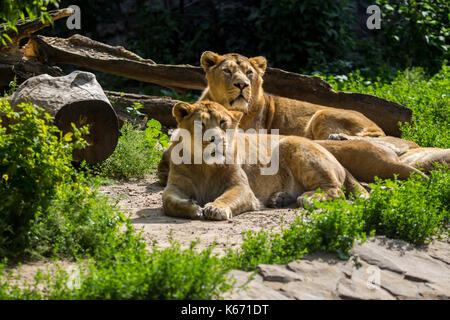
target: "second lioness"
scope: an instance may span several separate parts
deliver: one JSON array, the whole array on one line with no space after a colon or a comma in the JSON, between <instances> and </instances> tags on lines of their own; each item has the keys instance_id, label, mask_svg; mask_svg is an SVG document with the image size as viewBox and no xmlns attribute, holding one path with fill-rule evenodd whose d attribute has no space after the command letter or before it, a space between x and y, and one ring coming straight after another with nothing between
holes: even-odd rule
<instances>
[{"instance_id":1,"label":"second lioness","mask_svg":"<svg viewBox=\"0 0 450 320\"><path fill-rule=\"evenodd\" d=\"M220 55L210 51L206 51L202 55L200 61L202 66L205 71L208 84L200 99L214 101L219 103L229 110L240 111L244 113L240 126L244 130L251 128L256 129L280 129L280 134L300 136L315 140L328 139L330 134L344 134L352 136L371 137L385 136L382 129L361 113L356 111L334 108L267 94L263 90L263 76L265 72L267 63L265 57L258 57L248 58L239 54L230 54Z\"/></svg>"},{"instance_id":2,"label":"second lioness","mask_svg":"<svg viewBox=\"0 0 450 320\"><path fill-rule=\"evenodd\" d=\"M167 215L192 218L203 216L208 219L219 220L229 219L234 215L247 211L260 209L260 203L267 206L283 206L296 201L300 207L312 197L322 200L339 197L342 193L342 187L345 186L348 193L357 189L366 194L364 189L330 152L318 144L308 139L295 136L274 136L262 134L246 134L237 131L242 112L229 111L219 104L212 102L199 102L193 105L181 102L174 106L173 113L177 121L179 130L186 133L178 142L174 142L171 149L170 167L167 185L163 193L163 208ZM212 142L227 146L233 161L207 164L204 159L195 165L194 154L195 146L201 147L201 154L216 154L215 149L208 150ZM268 167L266 159L278 162L278 170L266 175L261 170ZM249 155L258 156L256 164L241 160L243 156L246 160ZM203 138L199 141L195 140L197 130L201 130ZM215 133L214 139L209 138L205 141L209 131ZM318 188L323 192L319 196L315 194ZM232 137L225 133L227 129L233 133ZM271 146L273 139L276 139L275 147ZM262 154L261 149L265 150Z\"/></svg>"}]
</instances>

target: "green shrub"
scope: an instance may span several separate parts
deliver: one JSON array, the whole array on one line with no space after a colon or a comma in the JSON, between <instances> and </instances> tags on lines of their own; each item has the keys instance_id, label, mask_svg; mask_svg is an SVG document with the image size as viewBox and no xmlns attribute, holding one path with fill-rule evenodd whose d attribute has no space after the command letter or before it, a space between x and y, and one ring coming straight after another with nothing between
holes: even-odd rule
<instances>
[{"instance_id":1,"label":"green shrub","mask_svg":"<svg viewBox=\"0 0 450 320\"><path fill-rule=\"evenodd\" d=\"M146 174L151 172L155 169L161 158L163 149L168 146L168 137L161 132L161 124L157 121L153 119L147 122L147 127L143 132L129 123L125 123L120 131L121 135L118 142L116 149L112 155L99 166L100 171L103 176L120 179L141 178Z\"/></svg>"},{"instance_id":2,"label":"green shrub","mask_svg":"<svg viewBox=\"0 0 450 320\"><path fill-rule=\"evenodd\" d=\"M73 148L72 139L73 132L63 136L55 126L50 125L51 117L40 108L27 104L19 105L17 111L12 110L8 102L3 99L0 103L0 114L3 118L0 123L0 172L1 176L0 185L0 210L1 214L0 219L0 256L21 252L28 247L31 240L29 233L38 212L45 212L50 206L59 186L67 182L71 175L70 161ZM82 132L74 128L74 135L79 147L84 145L81 136Z\"/></svg>"},{"instance_id":3,"label":"green shrub","mask_svg":"<svg viewBox=\"0 0 450 320\"><path fill-rule=\"evenodd\" d=\"M58 128L51 124L53 119L40 108L24 102L14 111L6 100L1 100L0 105L0 113L2 120L0 124L0 199L0 257L35 257L57 255L72 256L78 252L90 252L97 246L99 237L110 232L116 232L125 217L107 203L108 199L97 191L95 186L90 187L95 181L91 178L74 170L71 164L73 147L81 148L86 145L81 136L88 132L85 127L79 130L74 127L72 132L62 135Z\"/></svg>"},{"instance_id":4,"label":"green shrub","mask_svg":"<svg viewBox=\"0 0 450 320\"><path fill-rule=\"evenodd\" d=\"M307 209L307 213L300 215L287 227L283 228L280 233L274 233L266 230L262 230L258 232L250 231L244 236L244 242L238 251L229 250L226 259L236 268L247 270L254 270L259 263L284 264L302 257L304 253L320 250L337 252L342 258L346 258L356 239L364 240L366 235L364 231L364 222L361 211L356 210L344 199L317 203Z\"/></svg>"},{"instance_id":5,"label":"green shrub","mask_svg":"<svg viewBox=\"0 0 450 320\"><path fill-rule=\"evenodd\" d=\"M228 269L221 262L220 258L212 254L212 247L197 253L193 244L189 249L181 250L179 243L172 243L169 248L161 249L154 247L149 253L144 247L136 248L126 248L119 251L108 253L108 256L95 263L91 263L86 272L80 279L81 287L76 291L67 290L63 295L59 294L57 298L69 299L213 299L218 298L219 294L231 288L225 276Z\"/></svg>"},{"instance_id":6,"label":"green shrub","mask_svg":"<svg viewBox=\"0 0 450 320\"><path fill-rule=\"evenodd\" d=\"M395 66L399 69L415 66L421 66L427 69L432 73L437 72L441 66L442 61L450 59L450 46L449 39L450 29L449 25L450 13L450 7L448 1L444 0L378 0L374 2L381 8L381 29L374 33L376 40L376 45L384 47L379 51L379 59L392 66Z\"/></svg>"},{"instance_id":7,"label":"green shrub","mask_svg":"<svg viewBox=\"0 0 450 320\"><path fill-rule=\"evenodd\" d=\"M365 240L368 235L378 234L407 241L416 245L420 245L445 232L449 233L448 225L450 221L450 173L447 167L443 167L438 170L432 171L430 179L415 176L406 181L378 181L371 185L372 189L370 199L354 198L351 204L346 199L338 199L319 203L315 201L314 206L307 208L307 213L297 217L295 221L279 233L263 230L258 232L250 231L244 236L244 242L239 250L229 250L226 257L227 263L235 268L247 270L254 270L259 263L283 264L302 257L304 253L320 250L336 252L342 258L346 258L355 241L360 240Z\"/></svg>"},{"instance_id":8,"label":"green shrub","mask_svg":"<svg viewBox=\"0 0 450 320\"><path fill-rule=\"evenodd\" d=\"M381 234L391 238L401 239L416 245L422 244L436 235L446 231L448 226L450 214L450 173L447 167L440 170L431 171L430 179L414 176L405 181L393 181L389 180L379 181L374 185L370 200L359 203L362 212L366 230L375 230L376 234Z\"/></svg>"},{"instance_id":9,"label":"green shrub","mask_svg":"<svg viewBox=\"0 0 450 320\"><path fill-rule=\"evenodd\" d=\"M0 24L6 23L2 27L7 31L13 30L13 31L17 32L16 24L21 20L23 21L27 18L32 20L38 18L44 23L44 22L48 21L52 23L52 19L47 10L47 6L52 5L58 7L59 0L3 0L0 9ZM0 35L0 41L3 46L5 46L11 43L11 38L7 35L9 34L1 32Z\"/></svg>"},{"instance_id":10,"label":"green shrub","mask_svg":"<svg viewBox=\"0 0 450 320\"><path fill-rule=\"evenodd\" d=\"M21 288L12 282L11 274L6 271L4 265L0 264L0 299L110 299L215 299L220 298L222 294L232 288L234 283L225 276L230 268L223 264L223 260L212 253L213 247L198 252L193 242L188 249L181 249L179 243L173 241L168 248L163 249L153 246L150 251L146 249L146 245L140 235L136 233L128 221L126 228L126 232L105 237L101 241L95 259L81 259L73 269L80 271L74 274L69 271L65 271L60 268L55 271L51 271L46 274L38 274L33 281L22 283ZM46 290L36 290L40 287Z\"/></svg>"}]
</instances>

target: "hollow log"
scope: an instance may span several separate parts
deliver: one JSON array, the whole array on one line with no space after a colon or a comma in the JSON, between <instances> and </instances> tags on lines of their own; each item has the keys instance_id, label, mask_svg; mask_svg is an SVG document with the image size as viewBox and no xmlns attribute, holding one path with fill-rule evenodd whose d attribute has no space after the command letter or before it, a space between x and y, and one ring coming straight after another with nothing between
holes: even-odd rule
<instances>
[{"instance_id":1,"label":"hollow log","mask_svg":"<svg viewBox=\"0 0 450 320\"><path fill-rule=\"evenodd\" d=\"M105 45L80 35L75 35L66 39L40 36L32 36L26 47L28 54L38 57L44 63L50 62L74 65L141 81L148 82L171 88L181 88L201 90L206 87L206 83L203 68L189 65L172 65L156 64L134 55L124 54L125 49L121 47L104 48ZM276 95L332 107L355 110L361 112L376 123L389 135L400 136L401 133L397 122L410 122L412 118L412 110L401 105L372 95L334 91L327 82L317 77L298 74L268 67L264 77L264 88L266 92Z\"/></svg>"},{"instance_id":2,"label":"hollow log","mask_svg":"<svg viewBox=\"0 0 450 320\"><path fill-rule=\"evenodd\" d=\"M79 127L89 125L89 135L84 137L90 145L82 150L76 149L73 153L73 161L79 161L86 160L87 163L98 163L109 157L115 149L119 137L118 120L115 112L94 75L87 72L75 71L68 75L60 77L53 77L46 74L30 78L23 83L9 99L13 108L22 102L31 102L45 109L54 118L54 122L63 133L72 131L71 122Z\"/></svg>"}]
</instances>

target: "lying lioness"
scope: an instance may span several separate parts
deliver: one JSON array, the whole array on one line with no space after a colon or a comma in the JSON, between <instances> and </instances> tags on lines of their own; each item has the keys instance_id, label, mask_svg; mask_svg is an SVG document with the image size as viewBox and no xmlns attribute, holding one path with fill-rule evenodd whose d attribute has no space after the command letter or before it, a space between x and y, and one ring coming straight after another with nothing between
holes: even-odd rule
<instances>
[{"instance_id":1,"label":"lying lioness","mask_svg":"<svg viewBox=\"0 0 450 320\"><path fill-rule=\"evenodd\" d=\"M427 147L422 147L411 141L395 137L386 136L374 138L349 136L344 134L332 134L328 139L344 141L351 141L349 144L362 141L371 143L377 147L381 147L391 149L398 156L398 160L404 164L417 168L420 168L423 172L428 173L435 169L435 163L444 164L450 164L450 149L433 148ZM340 162L345 166L345 163ZM350 170L355 176L354 172Z\"/></svg>"},{"instance_id":2,"label":"lying lioness","mask_svg":"<svg viewBox=\"0 0 450 320\"><path fill-rule=\"evenodd\" d=\"M297 205L301 206L312 197L321 200L340 197L344 185L347 192L352 192L357 188L362 194L367 192L336 159L333 155L320 145L308 139L295 136L274 136L263 134L245 134L237 130L242 113L237 111L229 111L218 103L204 101L193 105L182 102L177 103L172 110L180 131L189 133L180 140L171 145L170 168L167 185L163 193L163 207L166 214L172 216L193 218L202 216L207 219L218 220L228 219L242 212L259 209L261 205L272 206L286 205L297 200ZM227 156L227 161L209 164L205 163L205 156L217 157L216 149L208 149L212 144L226 146L225 151L221 155ZM266 175L262 171L269 168L267 159L278 162L278 170ZM200 147L202 158L200 163L195 164L195 146ZM248 155L258 155L258 162L248 163ZM194 140L199 129L203 136L203 140ZM321 195L314 194L320 187ZM205 136L210 137L205 141Z\"/></svg>"},{"instance_id":3,"label":"lying lioness","mask_svg":"<svg viewBox=\"0 0 450 320\"><path fill-rule=\"evenodd\" d=\"M240 111L244 113L240 126L245 130L250 128L259 129L279 129L282 135L295 135L317 140L322 139L327 139L330 134L342 133L353 136L376 137L385 135L382 129L364 115L356 111L328 107L306 102L265 94L263 88L263 77L267 63L264 57L247 58L238 54L232 54L220 55L210 51L205 51L201 57L201 64L206 73L208 85L199 100L208 100L218 102L227 109Z\"/></svg>"},{"instance_id":4,"label":"lying lioness","mask_svg":"<svg viewBox=\"0 0 450 320\"><path fill-rule=\"evenodd\" d=\"M427 148L412 149L400 158L392 149L385 145L376 143L370 140L363 140L351 141L345 140L341 141L329 140L313 140L332 153L342 166L350 172L354 178L361 182L373 183L375 177L383 179L393 179L395 175L400 180L408 179L412 172L425 177L425 174L418 170L415 166L425 169L426 173L434 168L429 162L424 162L422 157L422 162L417 163L410 161L412 157L406 157L409 155L416 154L419 149L421 156ZM172 144L163 154L162 158L159 164L157 172L160 183L165 186L168 178L170 161L170 154L174 146ZM442 162L442 159L436 159L437 153L433 153L433 161ZM447 157L450 150L447 150Z\"/></svg>"}]
</instances>

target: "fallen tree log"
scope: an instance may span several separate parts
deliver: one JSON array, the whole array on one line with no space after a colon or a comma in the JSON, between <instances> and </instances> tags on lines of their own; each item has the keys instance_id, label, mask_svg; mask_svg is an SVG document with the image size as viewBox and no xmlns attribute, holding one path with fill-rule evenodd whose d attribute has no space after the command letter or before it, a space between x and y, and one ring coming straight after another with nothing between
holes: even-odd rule
<instances>
[{"instance_id":1,"label":"fallen tree log","mask_svg":"<svg viewBox=\"0 0 450 320\"><path fill-rule=\"evenodd\" d=\"M122 117L131 122L135 122L132 117L126 114L124 110L135 103L139 103L143 106L139 111L147 116L148 119L155 119L165 126L173 128L177 126L176 120L172 115L172 108L179 100L172 99L168 97L159 97L135 94L115 92L111 91L105 91L105 93L119 117Z\"/></svg>"},{"instance_id":2,"label":"fallen tree log","mask_svg":"<svg viewBox=\"0 0 450 320\"><path fill-rule=\"evenodd\" d=\"M108 158L114 151L118 141L119 134L117 117L101 87L92 73L75 71L68 75L60 77L52 77L46 74L30 78L24 82L9 99L13 109L22 102L31 102L45 109L54 118L54 122L63 133L72 132L71 122L79 127L89 125L89 135L84 137L90 145L82 150L76 149L73 153L73 161L79 161L86 160L87 163L98 163Z\"/></svg>"},{"instance_id":3,"label":"fallen tree log","mask_svg":"<svg viewBox=\"0 0 450 320\"><path fill-rule=\"evenodd\" d=\"M18 85L31 77L43 74L48 74L52 76L63 76L64 74L60 68L56 66L51 66L47 64L42 63L35 58L24 58L20 55L9 55L1 56L0 54L0 93L7 89L11 81L16 78Z\"/></svg>"},{"instance_id":4,"label":"fallen tree log","mask_svg":"<svg viewBox=\"0 0 450 320\"><path fill-rule=\"evenodd\" d=\"M141 81L157 84L161 86L201 90L206 87L206 83L203 68L189 65L172 65L156 64L133 54L121 47L110 47L80 35L75 35L67 39L39 36L32 36L26 46L25 53L37 57L44 63L58 63L74 65ZM412 118L412 110L401 105L372 95L334 91L328 83L317 77L302 75L273 68L268 68L264 77L264 89L269 93L295 99L337 108L349 109L359 111L375 122L389 135L400 136L398 122L410 122Z\"/></svg>"},{"instance_id":5,"label":"fallen tree log","mask_svg":"<svg viewBox=\"0 0 450 320\"><path fill-rule=\"evenodd\" d=\"M19 41L24 38L29 37L31 34L48 26L52 23L46 20L44 23L39 19L30 20L25 18L25 21L16 24L17 32L14 30L9 28L4 24L0 24L0 33L5 34L13 41L5 47L0 46L0 52L7 52L16 51L19 45ZM64 8L64 9L49 11L48 13L53 21L70 16L76 12L70 8Z\"/></svg>"}]
</instances>

